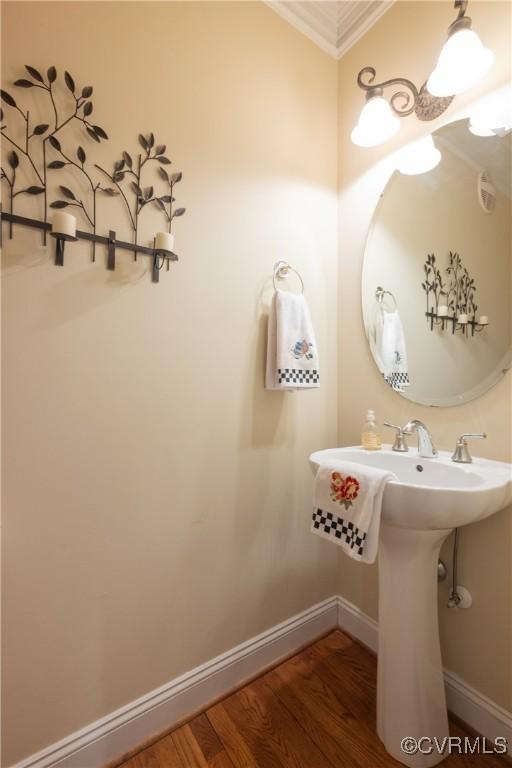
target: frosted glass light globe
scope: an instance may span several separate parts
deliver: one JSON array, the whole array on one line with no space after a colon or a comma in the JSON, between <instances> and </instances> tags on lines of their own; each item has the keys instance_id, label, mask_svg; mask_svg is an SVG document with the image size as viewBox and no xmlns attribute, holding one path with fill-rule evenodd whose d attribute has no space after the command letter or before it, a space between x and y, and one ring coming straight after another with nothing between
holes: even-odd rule
<instances>
[{"instance_id":1,"label":"frosted glass light globe","mask_svg":"<svg viewBox=\"0 0 512 768\"><path fill-rule=\"evenodd\" d=\"M351 139L354 144L363 147L368 147L375 146L384 142L399 131L400 123L399 118L394 115L388 102L383 96L373 96L366 103L361 112L358 123L351 133Z\"/></svg>"},{"instance_id":2,"label":"frosted glass light globe","mask_svg":"<svg viewBox=\"0 0 512 768\"><path fill-rule=\"evenodd\" d=\"M408 145L397 153L397 160L396 167L399 172L405 175L416 175L428 172L438 165L441 159L441 153L435 146L432 136L428 135Z\"/></svg>"},{"instance_id":3,"label":"frosted glass light globe","mask_svg":"<svg viewBox=\"0 0 512 768\"><path fill-rule=\"evenodd\" d=\"M494 54L483 46L477 34L470 29L465 28L453 33L447 40L442 49L436 66L427 82L427 89L433 96L442 97L457 95L467 90L477 83L490 69L494 61Z\"/></svg>"}]
</instances>

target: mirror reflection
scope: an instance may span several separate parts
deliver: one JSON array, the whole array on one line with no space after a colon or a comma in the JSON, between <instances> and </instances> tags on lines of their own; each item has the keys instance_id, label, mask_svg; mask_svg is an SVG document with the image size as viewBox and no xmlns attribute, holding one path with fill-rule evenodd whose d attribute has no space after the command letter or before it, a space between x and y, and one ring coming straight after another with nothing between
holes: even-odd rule
<instances>
[{"instance_id":1,"label":"mirror reflection","mask_svg":"<svg viewBox=\"0 0 512 768\"><path fill-rule=\"evenodd\" d=\"M421 404L447 406L465 402L480 395L499 380L511 364L512 331L511 298L512 260L511 256L512 132L479 136L471 132L468 120L461 120L443 127L434 133L430 159L437 156L437 166L414 176L413 163L394 173L384 191L373 219L366 247L362 281L362 305L366 333L375 362L388 385L408 399ZM430 164L417 154L420 167Z\"/></svg>"}]
</instances>

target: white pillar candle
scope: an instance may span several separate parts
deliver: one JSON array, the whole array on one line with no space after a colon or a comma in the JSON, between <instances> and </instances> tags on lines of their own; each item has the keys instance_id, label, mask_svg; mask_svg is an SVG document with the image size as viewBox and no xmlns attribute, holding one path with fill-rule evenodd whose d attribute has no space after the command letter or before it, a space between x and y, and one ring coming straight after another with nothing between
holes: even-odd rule
<instances>
[{"instance_id":1,"label":"white pillar candle","mask_svg":"<svg viewBox=\"0 0 512 768\"><path fill-rule=\"evenodd\" d=\"M172 252L174 248L174 235L170 233L164 232L157 232L155 236L154 246L155 250L160 251L168 251Z\"/></svg>"},{"instance_id":2,"label":"white pillar candle","mask_svg":"<svg viewBox=\"0 0 512 768\"><path fill-rule=\"evenodd\" d=\"M467 324L468 320L467 314L459 314L458 319L458 323L461 324Z\"/></svg>"},{"instance_id":3,"label":"white pillar candle","mask_svg":"<svg viewBox=\"0 0 512 768\"><path fill-rule=\"evenodd\" d=\"M446 305L440 305L438 308L438 317L444 317L448 316L448 306Z\"/></svg>"},{"instance_id":4,"label":"white pillar candle","mask_svg":"<svg viewBox=\"0 0 512 768\"><path fill-rule=\"evenodd\" d=\"M489 322L488 316L484 315L481 315L478 319L478 323L481 325L487 325Z\"/></svg>"},{"instance_id":5,"label":"white pillar candle","mask_svg":"<svg viewBox=\"0 0 512 768\"><path fill-rule=\"evenodd\" d=\"M74 238L76 237L76 218L71 214L60 211L54 213L51 223L52 228L51 232L55 235L61 235L65 237Z\"/></svg>"}]
</instances>

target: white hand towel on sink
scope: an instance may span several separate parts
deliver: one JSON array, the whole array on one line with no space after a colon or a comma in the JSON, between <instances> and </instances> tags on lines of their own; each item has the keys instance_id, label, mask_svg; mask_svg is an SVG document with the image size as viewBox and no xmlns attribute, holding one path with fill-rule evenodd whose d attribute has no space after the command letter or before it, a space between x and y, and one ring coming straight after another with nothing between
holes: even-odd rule
<instances>
[{"instance_id":1,"label":"white hand towel on sink","mask_svg":"<svg viewBox=\"0 0 512 768\"><path fill-rule=\"evenodd\" d=\"M394 474L377 468L346 461L333 460L319 467L316 475L314 491L314 507L311 527L311 531L337 544L354 559L368 563L374 562L377 554L382 503L385 486L388 481L397 479Z\"/></svg>"},{"instance_id":2,"label":"white hand towel on sink","mask_svg":"<svg viewBox=\"0 0 512 768\"><path fill-rule=\"evenodd\" d=\"M276 390L294 390L319 388L319 371L317 347L308 306L303 295L280 290L275 290L269 315L265 388Z\"/></svg>"}]
</instances>

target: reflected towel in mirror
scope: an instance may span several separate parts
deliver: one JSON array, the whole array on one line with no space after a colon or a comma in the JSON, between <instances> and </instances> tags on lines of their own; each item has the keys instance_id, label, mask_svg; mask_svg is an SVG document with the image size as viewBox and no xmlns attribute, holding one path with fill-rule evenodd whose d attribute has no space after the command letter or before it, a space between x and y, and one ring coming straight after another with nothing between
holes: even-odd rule
<instances>
[{"instance_id":1,"label":"reflected towel in mirror","mask_svg":"<svg viewBox=\"0 0 512 768\"><path fill-rule=\"evenodd\" d=\"M374 331L370 339L375 360L385 380L396 392L403 392L405 387L410 386L410 380L408 370L405 338L402 323L398 311L388 312L380 305L375 320Z\"/></svg>"}]
</instances>

